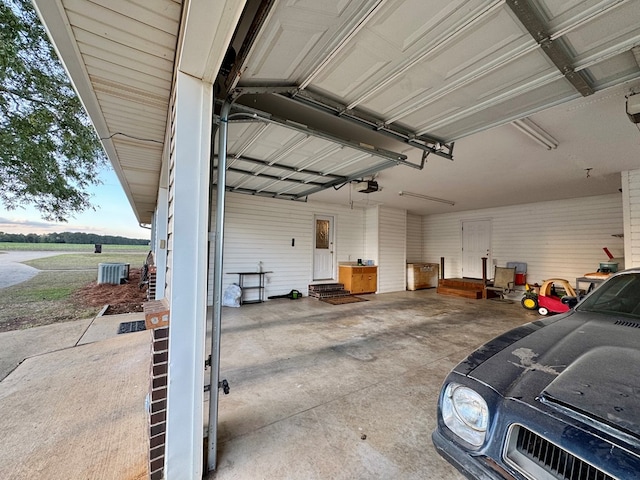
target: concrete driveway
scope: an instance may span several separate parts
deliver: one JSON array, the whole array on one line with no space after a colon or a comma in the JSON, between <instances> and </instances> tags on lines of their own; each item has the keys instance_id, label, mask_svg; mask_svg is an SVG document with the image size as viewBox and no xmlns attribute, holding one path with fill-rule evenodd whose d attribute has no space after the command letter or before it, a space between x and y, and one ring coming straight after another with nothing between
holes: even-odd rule
<instances>
[{"instance_id":1,"label":"concrete driveway","mask_svg":"<svg viewBox=\"0 0 640 480\"><path fill-rule=\"evenodd\" d=\"M34 277L40 270L23 264L19 262L27 261L39 258L54 256L70 252L48 251L5 251L0 253L0 289L8 287L28 280Z\"/></svg>"}]
</instances>

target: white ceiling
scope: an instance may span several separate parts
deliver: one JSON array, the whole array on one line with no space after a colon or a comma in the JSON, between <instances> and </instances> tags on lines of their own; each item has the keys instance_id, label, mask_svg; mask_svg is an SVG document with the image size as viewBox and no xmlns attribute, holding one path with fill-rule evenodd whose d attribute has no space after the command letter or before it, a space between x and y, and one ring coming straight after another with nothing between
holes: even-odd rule
<instances>
[{"instance_id":1,"label":"white ceiling","mask_svg":"<svg viewBox=\"0 0 640 480\"><path fill-rule=\"evenodd\" d=\"M381 171L376 179L383 190L368 194L349 193L349 186L313 194L309 200L370 205L379 203L424 214L616 192L620 185L619 171L640 168L640 133L625 115L624 96L640 86L640 68L631 48L640 46L640 0L539 1L357 0L276 0L256 30L241 27L232 43L238 52L238 75L230 77L233 87L293 87L298 95L241 96L239 101L358 143L362 142L409 156L409 162L420 165L422 152L443 141L446 151L454 141L453 161L431 153L423 170L402 166ZM181 0L34 0L92 119L140 222L149 223L159 182L173 74L181 45L179 34L185 12ZM558 140L558 149L546 150L508 123L527 116ZM415 136L421 150L375 131L355 126L337 116L372 119L378 130ZM196 73L199 59L209 72L225 53L214 48L188 57ZM398 196L400 189L455 201L455 206ZM214 8L198 0L189 1L190 10L201 9L192 22ZM308 102L322 102L325 113L309 113ZM241 7L243 1L227 0L223 11ZM247 11L270 3L250 0ZM236 23L225 21L229 37ZM256 36L242 48L247 32ZM217 41L227 36L218 25ZM532 8L516 14L522 5ZM191 29L199 35L209 30ZM581 96L586 89L594 94Z\"/></svg>"}]
</instances>

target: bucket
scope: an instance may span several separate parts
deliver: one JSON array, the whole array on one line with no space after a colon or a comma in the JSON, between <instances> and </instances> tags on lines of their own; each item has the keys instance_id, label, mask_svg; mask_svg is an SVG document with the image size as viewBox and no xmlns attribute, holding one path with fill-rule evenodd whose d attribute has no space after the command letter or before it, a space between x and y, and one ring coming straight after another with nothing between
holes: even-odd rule
<instances>
[{"instance_id":1,"label":"bucket","mask_svg":"<svg viewBox=\"0 0 640 480\"><path fill-rule=\"evenodd\" d=\"M516 273L515 276L515 285L525 285L526 283L526 273Z\"/></svg>"}]
</instances>

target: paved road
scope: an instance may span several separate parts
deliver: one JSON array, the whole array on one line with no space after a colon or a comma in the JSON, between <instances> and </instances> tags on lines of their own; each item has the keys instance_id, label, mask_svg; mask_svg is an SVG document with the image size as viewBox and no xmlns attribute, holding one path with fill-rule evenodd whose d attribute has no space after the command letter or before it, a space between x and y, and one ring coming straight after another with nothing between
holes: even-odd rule
<instances>
[{"instance_id":1,"label":"paved road","mask_svg":"<svg viewBox=\"0 0 640 480\"><path fill-rule=\"evenodd\" d=\"M59 255L67 252L45 251L9 251L5 252L0 252L0 289L8 287L28 280L35 276L40 270L21 263L29 260L46 257Z\"/></svg>"}]
</instances>

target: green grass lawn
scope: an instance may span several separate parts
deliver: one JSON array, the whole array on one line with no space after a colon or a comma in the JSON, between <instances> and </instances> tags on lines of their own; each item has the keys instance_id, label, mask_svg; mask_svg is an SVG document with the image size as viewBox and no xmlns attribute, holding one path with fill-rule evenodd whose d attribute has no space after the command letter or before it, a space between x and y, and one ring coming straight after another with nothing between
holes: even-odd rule
<instances>
[{"instance_id":1,"label":"green grass lawn","mask_svg":"<svg viewBox=\"0 0 640 480\"><path fill-rule=\"evenodd\" d=\"M0 251L14 251L18 250L23 251L65 251L93 253L95 248L93 244L77 244L55 243L29 243L7 242L0 242ZM149 250L149 247L145 245L106 245L102 244L102 254L108 253L126 252L131 253L142 253L146 254ZM99 257L101 254L94 254Z\"/></svg>"},{"instance_id":2,"label":"green grass lawn","mask_svg":"<svg viewBox=\"0 0 640 480\"><path fill-rule=\"evenodd\" d=\"M92 317L98 314L99 308L86 305L74 295L75 292L93 282L97 281L98 267L99 263L129 263L132 268L140 268L144 263L148 252L147 247L131 251L129 246L123 249L107 249L106 253L94 254L92 245L90 253L66 253L29 261L24 263L41 270L35 277L25 282L2 289L0 296L0 332Z\"/></svg>"},{"instance_id":3,"label":"green grass lawn","mask_svg":"<svg viewBox=\"0 0 640 480\"><path fill-rule=\"evenodd\" d=\"M99 308L85 306L73 300L72 296L74 292L91 282L96 280L96 271L73 271L63 272L43 271L28 281L2 289L0 297L0 332L92 317L98 314Z\"/></svg>"},{"instance_id":4,"label":"green grass lawn","mask_svg":"<svg viewBox=\"0 0 640 480\"><path fill-rule=\"evenodd\" d=\"M24 262L24 264L31 266L40 270L79 270L94 269L97 276L98 265L101 263L129 263L131 267L140 268L144 263L147 255L146 251L142 253L131 253L127 252L94 254L80 253L71 253L36 259Z\"/></svg>"}]
</instances>

